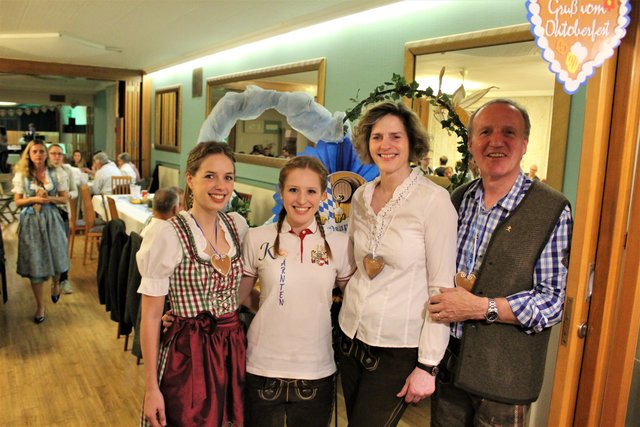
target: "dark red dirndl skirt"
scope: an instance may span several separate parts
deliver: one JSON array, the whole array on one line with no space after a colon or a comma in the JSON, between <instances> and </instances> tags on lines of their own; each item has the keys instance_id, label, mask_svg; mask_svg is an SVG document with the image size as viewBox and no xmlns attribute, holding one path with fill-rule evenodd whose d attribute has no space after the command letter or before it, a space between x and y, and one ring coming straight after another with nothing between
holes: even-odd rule
<instances>
[{"instance_id":1,"label":"dark red dirndl skirt","mask_svg":"<svg viewBox=\"0 0 640 427\"><path fill-rule=\"evenodd\" d=\"M160 386L164 399L168 426L211 426L216 427L230 425L243 426L243 404L246 358L246 341L244 329L236 312L216 318L208 312L202 312L195 318L178 318L164 337L164 342L170 342L166 364Z\"/></svg>"}]
</instances>

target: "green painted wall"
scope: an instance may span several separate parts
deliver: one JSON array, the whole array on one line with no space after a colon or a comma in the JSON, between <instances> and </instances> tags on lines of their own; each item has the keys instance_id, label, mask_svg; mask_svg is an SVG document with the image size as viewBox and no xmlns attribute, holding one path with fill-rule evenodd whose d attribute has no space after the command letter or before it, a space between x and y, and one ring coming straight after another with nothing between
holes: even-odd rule
<instances>
[{"instance_id":1,"label":"green painted wall","mask_svg":"<svg viewBox=\"0 0 640 427\"><path fill-rule=\"evenodd\" d=\"M94 151L104 151L106 148L106 140L105 136L107 133L107 97L106 89L97 93L94 97L94 137L93 135L94 143Z\"/></svg>"},{"instance_id":2,"label":"green painted wall","mask_svg":"<svg viewBox=\"0 0 640 427\"><path fill-rule=\"evenodd\" d=\"M358 90L365 96L376 86L390 78L393 73L403 74L405 43L436 37L526 23L526 12L523 1L505 0L482 1L470 0L430 1L431 9L419 11L410 11L400 16L380 16L375 22L355 23L319 34L280 42L268 48L264 47L204 66L204 78L251 70L321 57L326 57L326 85L325 106L331 111L343 111L352 106L351 98L356 97ZM188 151L194 146L204 117L206 96L191 98L191 69L177 72L153 75L153 89L182 85L182 152L178 154L156 151L152 152L152 168L157 161L185 165ZM239 181L265 187L275 185L278 172L270 168L239 164L237 170ZM573 153L580 148L579 135L575 130L581 127L581 107L584 103L584 97L574 96L572 108L572 130L569 148ZM575 161L566 170L576 174L579 156L568 156L569 161ZM568 177L566 189L575 193L575 186L569 185L573 177Z\"/></svg>"}]
</instances>

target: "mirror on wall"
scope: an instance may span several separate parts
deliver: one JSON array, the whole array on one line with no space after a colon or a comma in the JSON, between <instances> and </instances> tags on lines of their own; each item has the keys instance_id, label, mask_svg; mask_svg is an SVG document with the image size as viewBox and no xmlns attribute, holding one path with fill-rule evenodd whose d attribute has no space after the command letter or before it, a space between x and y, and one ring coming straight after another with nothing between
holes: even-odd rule
<instances>
[{"instance_id":1,"label":"mirror on wall","mask_svg":"<svg viewBox=\"0 0 640 427\"><path fill-rule=\"evenodd\" d=\"M289 126L285 117L273 109L269 109L256 119L250 120L239 120L231 131L227 141L233 148L238 161L276 167L281 167L290 156L302 151L310 142L303 136ZM311 60L207 79L206 116L227 92L243 92L248 85L258 86L264 89L293 92L302 91L311 94L319 104L324 104L325 58Z\"/></svg>"},{"instance_id":2,"label":"mirror on wall","mask_svg":"<svg viewBox=\"0 0 640 427\"><path fill-rule=\"evenodd\" d=\"M526 174L535 166L538 177L557 189L561 189L564 166L569 105L569 98L555 82L555 75L548 70L548 65L541 57L527 24L515 26L408 43L406 47L405 78L419 82L421 90L429 86L438 91L440 69L445 66L445 73L442 82L442 91L451 94L463 83L467 96L479 90L495 86L481 99L469 108L472 112L485 102L495 98L509 98L524 106L530 114L532 126L528 149L520 165ZM432 139L432 167L437 168L441 156L448 157L448 166L454 167L461 155L457 151L456 136L448 134L434 118L428 103L424 102L417 107L424 110L420 114Z\"/></svg>"}]
</instances>

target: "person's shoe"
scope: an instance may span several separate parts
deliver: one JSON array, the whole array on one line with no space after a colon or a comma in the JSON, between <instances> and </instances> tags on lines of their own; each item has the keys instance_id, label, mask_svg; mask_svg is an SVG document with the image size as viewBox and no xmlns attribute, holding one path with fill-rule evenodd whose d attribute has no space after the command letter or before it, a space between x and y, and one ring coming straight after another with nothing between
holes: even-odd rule
<instances>
[{"instance_id":1,"label":"person's shoe","mask_svg":"<svg viewBox=\"0 0 640 427\"><path fill-rule=\"evenodd\" d=\"M60 298L61 295L60 284L55 282L52 282L51 291L51 299L54 304L57 303ZM54 293L54 290L57 290L57 294Z\"/></svg>"},{"instance_id":2,"label":"person's shoe","mask_svg":"<svg viewBox=\"0 0 640 427\"><path fill-rule=\"evenodd\" d=\"M72 288L69 280L63 280L60 285L61 289L64 294L69 294L73 293L73 289Z\"/></svg>"}]
</instances>

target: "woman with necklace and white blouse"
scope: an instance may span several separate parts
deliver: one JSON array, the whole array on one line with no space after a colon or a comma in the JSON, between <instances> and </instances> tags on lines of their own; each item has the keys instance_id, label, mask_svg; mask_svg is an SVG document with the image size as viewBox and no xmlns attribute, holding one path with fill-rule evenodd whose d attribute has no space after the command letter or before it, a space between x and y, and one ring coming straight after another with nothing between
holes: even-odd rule
<instances>
[{"instance_id":1,"label":"woman with necklace and white blouse","mask_svg":"<svg viewBox=\"0 0 640 427\"><path fill-rule=\"evenodd\" d=\"M355 147L363 163L376 163L381 176L359 188L353 196L349 229L357 270L347 285L339 318L342 335L339 354L339 365L348 418L350 426L392 426L397 424L408 404L420 401L433 393L438 364L444 355L449 339L449 325L433 323L426 314L429 296L441 288L452 287L455 272L457 215L451 203L448 192L422 176L421 171L411 169L409 162L419 160L428 150L427 136L417 116L401 103L386 102L372 106L359 120L355 134Z\"/></svg>"}]
</instances>

